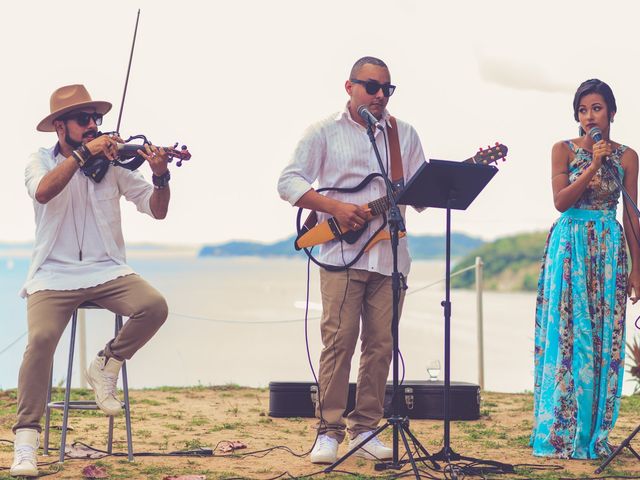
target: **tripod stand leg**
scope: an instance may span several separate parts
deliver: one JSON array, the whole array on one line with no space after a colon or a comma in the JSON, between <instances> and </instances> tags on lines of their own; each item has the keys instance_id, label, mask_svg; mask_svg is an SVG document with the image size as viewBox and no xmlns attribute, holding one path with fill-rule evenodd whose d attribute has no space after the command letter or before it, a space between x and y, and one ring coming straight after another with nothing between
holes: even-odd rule
<instances>
[{"instance_id":1,"label":"tripod stand leg","mask_svg":"<svg viewBox=\"0 0 640 480\"><path fill-rule=\"evenodd\" d=\"M640 460L640 455L630 446L632 445L627 445L627 447L638 460Z\"/></svg>"},{"instance_id":2,"label":"tripod stand leg","mask_svg":"<svg viewBox=\"0 0 640 480\"><path fill-rule=\"evenodd\" d=\"M630 445L631 441L640 430L640 425L638 425L634 431L626 438L622 442L605 460L595 471L596 474L600 474L607 466L625 447L629 448L636 457L636 458L640 459L640 457L633 449Z\"/></svg>"},{"instance_id":3,"label":"tripod stand leg","mask_svg":"<svg viewBox=\"0 0 640 480\"><path fill-rule=\"evenodd\" d=\"M417 479L421 478L413 455L410 449L409 443L408 442L404 427L406 426L403 424L399 431L406 451L414 473Z\"/></svg>"},{"instance_id":4,"label":"tripod stand leg","mask_svg":"<svg viewBox=\"0 0 640 480\"><path fill-rule=\"evenodd\" d=\"M373 432L367 439L353 448L343 456L337 460L323 471L325 473L329 473L335 469L339 465L352 455L358 450L362 448L371 440L384 430L391 424L386 423L380 427Z\"/></svg>"},{"instance_id":5,"label":"tripod stand leg","mask_svg":"<svg viewBox=\"0 0 640 480\"><path fill-rule=\"evenodd\" d=\"M413 443L424 456L425 457L418 457L416 460L423 461L429 460L435 470L440 470L440 465L433 460L432 456L413 434L407 426L403 424L403 429L410 438Z\"/></svg>"}]
</instances>

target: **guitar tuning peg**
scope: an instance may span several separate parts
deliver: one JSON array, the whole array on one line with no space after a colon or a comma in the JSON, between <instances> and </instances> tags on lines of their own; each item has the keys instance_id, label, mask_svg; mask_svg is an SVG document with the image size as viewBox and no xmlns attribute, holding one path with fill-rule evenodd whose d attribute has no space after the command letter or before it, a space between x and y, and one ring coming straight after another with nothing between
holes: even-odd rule
<instances>
[{"instance_id":1,"label":"guitar tuning peg","mask_svg":"<svg viewBox=\"0 0 640 480\"><path fill-rule=\"evenodd\" d=\"M479 147L479 152L483 152L483 148L481 147Z\"/></svg>"},{"instance_id":2,"label":"guitar tuning peg","mask_svg":"<svg viewBox=\"0 0 640 480\"><path fill-rule=\"evenodd\" d=\"M500 143L499 142L495 142L495 145L496 147L500 145Z\"/></svg>"},{"instance_id":3,"label":"guitar tuning peg","mask_svg":"<svg viewBox=\"0 0 640 480\"><path fill-rule=\"evenodd\" d=\"M489 145L487 145L487 149L489 149L490 151L491 147L490 145Z\"/></svg>"}]
</instances>

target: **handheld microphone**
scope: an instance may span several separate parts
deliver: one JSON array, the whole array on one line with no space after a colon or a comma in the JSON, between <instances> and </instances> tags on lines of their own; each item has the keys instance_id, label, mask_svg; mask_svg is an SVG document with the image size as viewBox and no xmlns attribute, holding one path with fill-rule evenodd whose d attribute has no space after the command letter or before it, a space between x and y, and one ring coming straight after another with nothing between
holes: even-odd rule
<instances>
[{"instance_id":1,"label":"handheld microphone","mask_svg":"<svg viewBox=\"0 0 640 480\"><path fill-rule=\"evenodd\" d=\"M598 127L594 127L590 129L588 133L591 137L596 143L602 140L602 132Z\"/></svg>"},{"instance_id":2,"label":"handheld microphone","mask_svg":"<svg viewBox=\"0 0 640 480\"><path fill-rule=\"evenodd\" d=\"M358 107L357 111L361 118L370 126L374 126L380 130L383 130L383 128L376 117L367 109L365 105L362 105Z\"/></svg>"},{"instance_id":3,"label":"handheld microphone","mask_svg":"<svg viewBox=\"0 0 640 480\"><path fill-rule=\"evenodd\" d=\"M596 143L602 140L603 139L602 132L598 127L593 127L588 132L591 137ZM607 156L602 159L603 164L607 164L609 161L609 157Z\"/></svg>"}]
</instances>

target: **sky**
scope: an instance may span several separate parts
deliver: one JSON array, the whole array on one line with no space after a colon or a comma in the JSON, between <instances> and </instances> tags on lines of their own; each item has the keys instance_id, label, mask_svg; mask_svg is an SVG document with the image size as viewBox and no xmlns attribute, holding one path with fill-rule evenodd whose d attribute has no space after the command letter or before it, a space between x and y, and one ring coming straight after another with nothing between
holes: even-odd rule
<instances>
[{"instance_id":1,"label":"sky","mask_svg":"<svg viewBox=\"0 0 640 480\"><path fill-rule=\"evenodd\" d=\"M369 54L387 62L396 91L387 106L392 114L412 124L419 134L427 158L462 160L474 155L479 147L499 141L510 148L506 163L469 209L452 213L453 230L489 240L506 235L549 228L556 217L550 187L550 154L553 143L578 135L571 107L574 91L583 80L596 77L610 84L619 103L611 138L632 147L640 145L639 44L637 37L640 4L631 0L609 2L540 0L535 2L506 1L358 0L292 0L176 1L154 0L95 2L21 1L0 5L2 78L0 127L6 149L0 194L0 241L31 241L34 233L33 208L24 186L24 167L29 155L40 147L55 144L55 134L36 132L35 125L49 113L49 97L58 86L83 82L94 99L115 104L100 130L115 130L138 7L142 11L120 131L125 136L143 133L156 145L186 144L194 157L181 168L172 167L172 197L168 219L158 222L138 213L132 205L123 205L123 227L126 241L195 245L241 240L272 242L293 235L296 209L279 198L276 182L307 126L343 108L348 98L343 87L354 60ZM408 234L443 234L445 213L438 209L407 213ZM140 169L149 179L151 170L144 164Z\"/></svg>"}]
</instances>

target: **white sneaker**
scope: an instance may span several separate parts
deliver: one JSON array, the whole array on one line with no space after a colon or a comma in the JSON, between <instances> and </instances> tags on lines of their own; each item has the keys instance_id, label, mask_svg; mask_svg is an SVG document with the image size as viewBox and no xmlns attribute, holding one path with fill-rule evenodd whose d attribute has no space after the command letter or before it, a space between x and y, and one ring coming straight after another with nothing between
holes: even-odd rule
<instances>
[{"instance_id":1,"label":"white sneaker","mask_svg":"<svg viewBox=\"0 0 640 480\"><path fill-rule=\"evenodd\" d=\"M322 434L317 436L316 442L310 454L310 459L312 463L330 464L334 463L337 459L338 441L325 434Z\"/></svg>"},{"instance_id":2,"label":"white sneaker","mask_svg":"<svg viewBox=\"0 0 640 480\"><path fill-rule=\"evenodd\" d=\"M376 436L370 440L361 448L355 451L353 455L359 457L372 460L383 460L392 458L393 450L385 445ZM349 451L364 442L374 431L367 431L369 432L364 432L349 441Z\"/></svg>"},{"instance_id":3,"label":"white sneaker","mask_svg":"<svg viewBox=\"0 0 640 480\"><path fill-rule=\"evenodd\" d=\"M86 372L88 382L94 390L96 403L101 410L109 416L119 415L122 410L122 405L120 401L117 397L117 383L119 372L123 362L119 361L112 357L107 360L105 356L98 355L92 362Z\"/></svg>"},{"instance_id":4,"label":"white sneaker","mask_svg":"<svg viewBox=\"0 0 640 480\"><path fill-rule=\"evenodd\" d=\"M36 454L39 447L39 432L34 429L23 428L16 430L14 445L14 461L10 469L10 475L15 476L38 477L37 459Z\"/></svg>"}]
</instances>

